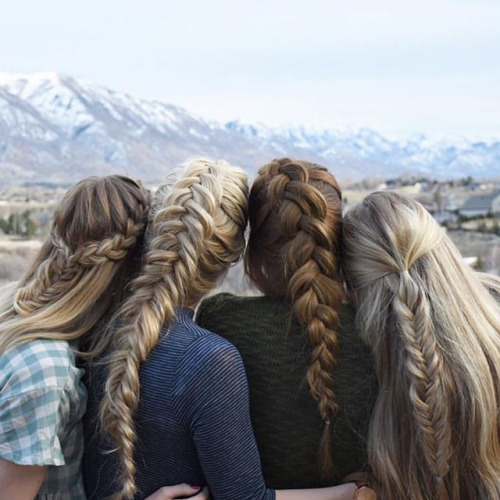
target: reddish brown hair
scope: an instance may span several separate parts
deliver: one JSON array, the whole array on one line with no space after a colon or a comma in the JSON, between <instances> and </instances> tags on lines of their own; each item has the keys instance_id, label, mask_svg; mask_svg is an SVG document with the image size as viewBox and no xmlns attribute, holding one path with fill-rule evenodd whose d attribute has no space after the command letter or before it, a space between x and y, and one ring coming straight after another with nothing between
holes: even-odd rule
<instances>
[{"instance_id":1,"label":"reddish brown hair","mask_svg":"<svg viewBox=\"0 0 500 500\"><path fill-rule=\"evenodd\" d=\"M338 312L342 304L343 292L338 265L338 256L342 227L342 210L341 191L334 177L322 166L304 161L283 158L274 161L260 169L252 187L249 200L251 230L245 261L247 272L251 279L264 294L275 297L285 297L292 301L294 312L300 323L307 328L313 348L313 352L307 378L312 396L317 402L320 414L325 423L320 448L321 462L324 473L328 474L331 469L331 420L337 410L333 388L333 378L338 342L339 317Z\"/></svg>"}]
</instances>

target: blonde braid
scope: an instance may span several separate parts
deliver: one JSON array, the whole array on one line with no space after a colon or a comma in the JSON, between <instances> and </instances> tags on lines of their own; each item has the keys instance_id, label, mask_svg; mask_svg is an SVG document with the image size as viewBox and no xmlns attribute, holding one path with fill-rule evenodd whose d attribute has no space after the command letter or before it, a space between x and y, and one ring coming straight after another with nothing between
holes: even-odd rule
<instances>
[{"instance_id":1,"label":"blonde braid","mask_svg":"<svg viewBox=\"0 0 500 500\"><path fill-rule=\"evenodd\" d=\"M140 391L139 368L159 340L162 325L172 320L177 307L195 302L212 287L229 265L239 259L244 245L243 231L246 224L247 187L244 172L221 161L217 162L200 158L188 163L182 177L177 180L170 191L164 188L158 191L163 200L154 202L156 209L148 231L150 239L141 275L132 282L132 294L117 314L122 326L117 329L114 336L114 350L110 357L108 379L100 410L100 418L104 429L115 442L119 457L121 490L115 498L132 498L136 494L134 453L136 440L134 417L138 404Z\"/></svg>"},{"instance_id":2,"label":"blonde braid","mask_svg":"<svg viewBox=\"0 0 500 500\"><path fill-rule=\"evenodd\" d=\"M443 378L445 372L439 346L431 329L429 306L425 295L411 277L409 271L405 270L400 275L400 283L392 305L407 357L403 365L409 381L409 389L408 394L417 426L418 437L424 450L421 468L427 463L427 481L434 492L433 498L437 500L446 500L450 498L445 487L445 480L449 470L449 462L452 452L449 408L441 403L447 394Z\"/></svg>"},{"instance_id":3,"label":"blonde braid","mask_svg":"<svg viewBox=\"0 0 500 500\"><path fill-rule=\"evenodd\" d=\"M394 192L373 193L344 215L343 263L347 284L356 305L358 326L374 355L379 386L379 392L371 419L368 443L369 462L380 488L380 496L389 500L403 498L410 500L474 498L500 498L500 404L498 384L500 377L500 311L487 288L497 289L495 280L479 276L465 264L456 248L429 213L417 202Z\"/></svg>"}]
</instances>

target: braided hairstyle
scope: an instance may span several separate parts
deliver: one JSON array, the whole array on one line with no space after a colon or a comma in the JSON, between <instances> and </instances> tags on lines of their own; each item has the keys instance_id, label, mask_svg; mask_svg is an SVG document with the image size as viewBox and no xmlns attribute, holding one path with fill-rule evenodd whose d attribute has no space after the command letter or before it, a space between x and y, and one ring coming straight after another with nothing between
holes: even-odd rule
<instances>
[{"instance_id":1,"label":"braided hairstyle","mask_svg":"<svg viewBox=\"0 0 500 500\"><path fill-rule=\"evenodd\" d=\"M114 175L106 177L93 177L85 179L77 184L67 192L55 211L50 234L26 274L21 280L0 315L0 352L10 347L39 338L52 339L76 339L87 333L96 323L118 297L140 254L140 246L149 208L149 192L138 183L127 177Z\"/></svg>"},{"instance_id":2,"label":"braided hairstyle","mask_svg":"<svg viewBox=\"0 0 500 500\"><path fill-rule=\"evenodd\" d=\"M467 266L452 243L429 213L419 203L395 193L373 193L344 216L343 261L347 283L357 308L357 322L364 339L373 351L379 383L379 393L370 424L368 449L370 465L380 485L382 498L418 500L453 500L459 498L500 498L500 312L486 285L487 281Z\"/></svg>"},{"instance_id":3,"label":"braided hairstyle","mask_svg":"<svg viewBox=\"0 0 500 500\"><path fill-rule=\"evenodd\" d=\"M134 426L134 416L138 404L140 391L139 368L159 340L162 327L173 319L177 307L193 305L207 292L212 289L231 264L239 260L244 249L244 232L247 220L248 189L246 176L243 171L224 162L197 157L186 164L184 170L172 186L168 185L158 190L148 231L148 238L144 265L139 276L132 282L132 292L118 312L114 321L118 325L114 337L114 348L109 360L109 372L100 411L102 426L114 442L119 456L121 490L115 498L133 498L136 492L134 454L136 436Z\"/></svg>"},{"instance_id":4,"label":"braided hairstyle","mask_svg":"<svg viewBox=\"0 0 500 500\"><path fill-rule=\"evenodd\" d=\"M251 228L246 257L246 270L251 279L265 295L276 297L285 297L292 301L294 312L301 325L306 326L313 349L307 379L311 394L317 403L320 414L325 423L320 446L320 456L322 469L326 476L331 472L332 465L331 450L331 421L337 410L333 387L334 372L338 342L339 318L338 313L342 303L343 291L338 269L338 255L340 242L342 213L341 191L335 179L324 167L304 161L281 158L261 168L251 190L249 203Z\"/></svg>"}]
</instances>

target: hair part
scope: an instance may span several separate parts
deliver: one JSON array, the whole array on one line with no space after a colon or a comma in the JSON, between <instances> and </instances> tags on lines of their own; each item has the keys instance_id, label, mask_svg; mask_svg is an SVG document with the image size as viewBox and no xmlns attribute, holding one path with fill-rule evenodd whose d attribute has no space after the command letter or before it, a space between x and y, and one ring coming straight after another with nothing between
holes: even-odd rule
<instances>
[{"instance_id":1,"label":"hair part","mask_svg":"<svg viewBox=\"0 0 500 500\"><path fill-rule=\"evenodd\" d=\"M337 411L333 387L336 356L338 348L339 314L343 297L343 289L338 268L338 256L341 234L342 212L341 191L334 177L322 166L304 161L283 158L274 161L260 169L250 192L250 235L245 259L247 273L251 279L264 294L276 297L287 297L293 304L293 311L299 322L307 329L313 348L307 379L311 394L318 406L319 412L324 422L324 428L320 445L320 459L323 472L327 476L332 470L331 443L331 421Z\"/></svg>"},{"instance_id":2,"label":"hair part","mask_svg":"<svg viewBox=\"0 0 500 500\"><path fill-rule=\"evenodd\" d=\"M144 265L139 276L132 282L132 293L119 310L113 323L120 325L114 333L114 348L109 360L109 372L100 411L100 418L103 428L115 443L119 458L121 491L115 497L132 499L136 493L134 453L136 437L134 417L138 405L140 390L139 369L159 340L162 326L171 322L178 307L192 305L213 288L231 265L239 260L244 249L244 232L247 220L248 188L246 176L243 171L223 161L214 161L204 158L197 158L185 163L183 172L172 185L168 184L160 188L153 204L154 208L150 224Z\"/></svg>"},{"instance_id":3,"label":"hair part","mask_svg":"<svg viewBox=\"0 0 500 500\"><path fill-rule=\"evenodd\" d=\"M364 339L372 347L379 384L379 392L370 425L368 448L370 465L379 483L382 498L406 498L410 500L473 498L500 498L500 310L484 283L496 288L497 280L483 278L466 265L454 245L434 219L419 203L395 193L382 192L372 194L344 215L344 245L343 262L347 283L357 308L357 322Z\"/></svg>"}]
</instances>

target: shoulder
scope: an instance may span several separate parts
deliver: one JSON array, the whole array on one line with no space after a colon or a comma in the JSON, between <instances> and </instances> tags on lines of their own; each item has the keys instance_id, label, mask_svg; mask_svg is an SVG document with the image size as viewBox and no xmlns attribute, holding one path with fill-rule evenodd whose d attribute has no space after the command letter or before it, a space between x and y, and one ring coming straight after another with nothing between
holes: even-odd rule
<instances>
[{"instance_id":1,"label":"shoulder","mask_svg":"<svg viewBox=\"0 0 500 500\"><path fill-rule=\"evenodd\" d=\"M345 332L346 335L350 337L358 337L357 332L355 327L356 311L354 307L351 304L347 303L342 305L342 307L339 312L341 327Z\"/></svg>"},{"instance_id":2,"label":"shoulder","mask_svg":"<svg viewBox=\"0 0 500 500\"><path fill-rule=\"evenodd\" d=\"M230 393L234 399L248 393L245 370L241 356L234 345L213 332L200 328L200 335L192 341L177 365L172 391L172 395L177 402L176 406L184 416L188 415L188 420L192 419L197 412L212 406L214 402L225 400Z\"/></svg>"},{"instance_id":3,"label":"shoulder","mask_svg":"<svg viewBox=\"0 0 500 500\"><path fill-rule=\"evenodd\" d=\"M191 360L195 361L197 365L201 367L206 364L237 364L241 362L241 357L236 347L229 341L215 333L205 328L197 326L198 335L191 343L185 352L183 361Z\"/></svg>"},{"instance_id":4,"label":"shoulder","mask_svg":"<svg viewBox=\"0 0 500 500\"><path fill-rule=\"evenodd\" d=\"M0 356L0 435L7 437L0 445L0 457L19 464L40 465L64 465L66 460L63 451L63 443L68 431L68 425L72 422L78 422L85 409L86 393L80 381L82 371L74 365L74 353L66 341L37 340L9 349Z\"/></svg>"},{"instance_id":5,"label":"shoulder","mask_svg":"<svg viewBox=\"0 0 500 500\"><path fill-rule=\"evenodd\" d=\"M231 342L210 330L208 327L202 327L197 324L190 318L182 322L182 327L186 330L190 330L190 335L185 335L184 338L189 339L182 350L182 356L178 358L177 369L177 379L189 379L202 377L212 379L220 377L227 371L234 373L243 369L243 363L240 355L237 349ZM169 339L167 336L167 344Z\"/></svg>"},{"instance_id":6,"label":"shoulder","mask_svg":"<svg viewBox=\"0 0 500 500\"><path fill-rule=\"evenodd\" d=\"M198 308L197 312L197 316L204 313L208 313L215 312L219 311L236 304L241 304L242 297L237 296L229 293L219 293L206 298L201 302Z\"/></svg>"},{"instance_id":7,"label":"shoulder","mask_svg":"<svg viewBox=\"0 0 500 500\"><path fill-rule=\"evenodd\" d=\"M26 390L34 388L65 388L70 380L80 371L75 367L75 356L73 350L66 341L43 340L36 340L16 346L3 353L0 357L0 389L2 393L7 392L14 386L21 386Z\"/></svg>"},{"instance_id":8,"label":"shoulder","mask_svg":"<svg viewBox=\"0 0 500 500\"><path fill-rule=\"evenodd\" d=\"M239 353L232 343L212 331L206 325L201 326L194 322L192 314L185 310L179 310L175 319L170 326L165 325L159 342L146 363L150 370L166 375L169 373L178 379L191 378L211 366L223 363L238 363L240 359Z\"/></svg>"},{"instance_id":9,"label":"shoulder","mask_svg":"<svg viewBox=\"0 0 500 500\"><path fill-rule=\"evenodd\" d=\"M291 305L288 301L278 298L272 298L265 296L238 296L227 293L222 293L210 297L202 301L197 312L197 322L205 327L205 320L209 326L213 321L225 323L226 322L230 323L235 321L239 324L247 318L266 316L270 314L282 314L289 315L291 311Z\"/></svg>"},{"instance_id":10,"label":"shoulder","mask_svg":"<svg viewBox=\"0 0 500 500\"><path fill-rule=\"evenodd\" d=\"M370 356L370 349L363 341L356 323L356 310L351 304L344 304L339 312L340 324L339 340L340 344L340 351L344 353L352 353L353 356Z\"/></svg>"}]
</instances>

